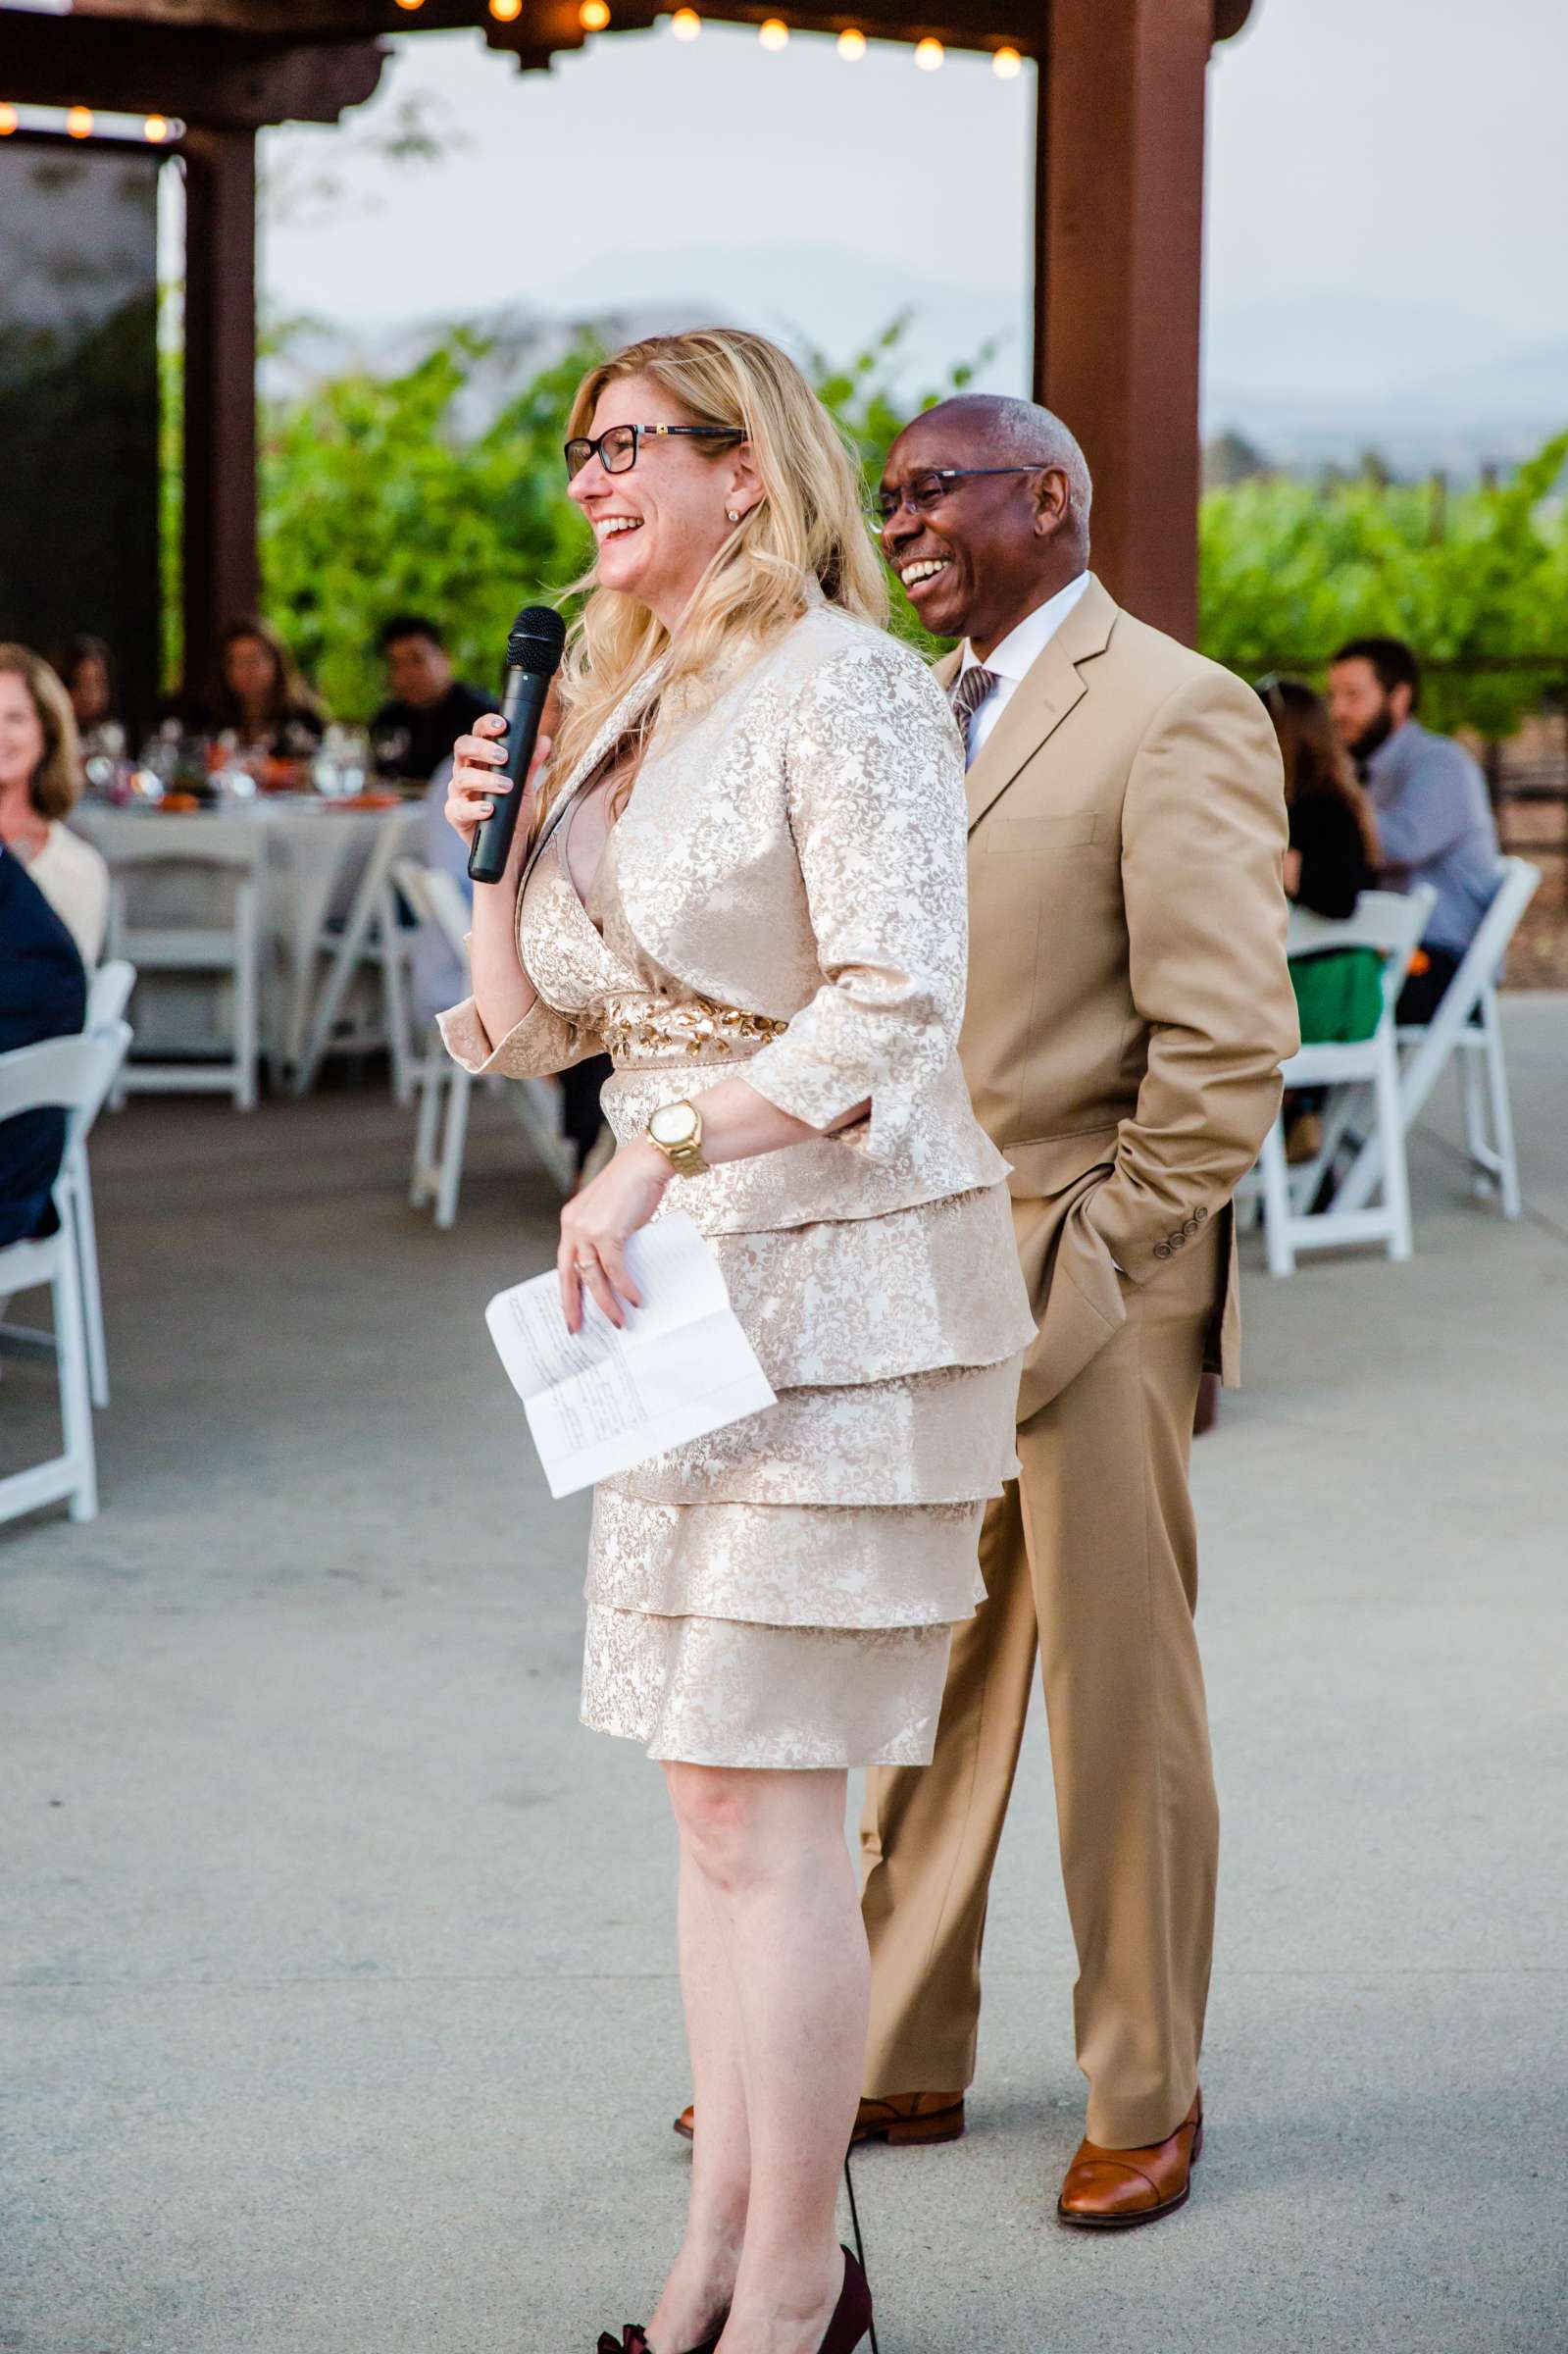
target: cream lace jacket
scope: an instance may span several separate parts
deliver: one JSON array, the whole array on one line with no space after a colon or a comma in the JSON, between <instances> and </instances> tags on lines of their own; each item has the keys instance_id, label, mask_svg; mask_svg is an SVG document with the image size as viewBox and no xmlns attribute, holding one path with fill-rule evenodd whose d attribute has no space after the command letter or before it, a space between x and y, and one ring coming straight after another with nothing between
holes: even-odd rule
<instances>
[{"instance_id":1,"label":"cream lace jacket","mask_svg":"<svg viewBox=\"0 0 1568 2354\"><path fill-rule=\"evenodd\" d=\"M956 1056L967 967L966 814L961 745L943 692L914 651L837 609L819 603L761 656L738 656L702 702L664 703L629 805L614 833L607 906L596 894L593 913L661 1003L735 1009L764 1017L766 1043L734 1067L767 1100L818 1130L869 1101L869 1117L835 1135L684 1182L680 1198L710 1233L882 1213L999 1182L1006 1166L974 1119ZM492 1047L470 998L441 1018L448 1049L471 1070L520 1076L553 1072L603 1049L606 1023L550 1004L543 994L525 1019ZM519 892L520 952L528 969L523 913L541 851L576 793L661 686L656 667L611 716L559 795Z\"/></svg>"}]
</instances>

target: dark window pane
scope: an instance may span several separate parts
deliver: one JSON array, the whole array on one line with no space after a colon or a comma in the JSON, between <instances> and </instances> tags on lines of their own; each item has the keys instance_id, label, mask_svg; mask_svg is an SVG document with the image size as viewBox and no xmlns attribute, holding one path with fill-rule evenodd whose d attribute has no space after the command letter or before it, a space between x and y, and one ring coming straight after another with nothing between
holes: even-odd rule
<instances>
[{"instance_id":1,"label":"dark window pane","mask_svg":"<svg viewBox=\"0 0 1568 2354\"><path fill-rule=\"evenodd\" d=\"M114 650L126 716L140 726L152 711L159 681L157 265L157 157L119 148L65 145L21 134L0 143L0 634L45 650L76 631L102 636Z\"/></svg>"}]
</instances>

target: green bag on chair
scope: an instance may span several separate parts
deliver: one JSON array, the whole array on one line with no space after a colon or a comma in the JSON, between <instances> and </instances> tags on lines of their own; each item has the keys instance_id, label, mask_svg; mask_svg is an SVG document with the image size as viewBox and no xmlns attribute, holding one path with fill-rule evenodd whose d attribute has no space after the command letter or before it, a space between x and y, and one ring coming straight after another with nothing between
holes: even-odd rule
<instances>
[{"instance_id":1,"label":"green bag on chair","mask_svg":"<svg viewBox=\"0 0 1568 2354\"><path fill-rule=\"evenodd\" d=\"M1297 1005L1302 1044L1355 1043L1373 1036L1383 1012L1383 957L1374 949L1352 948L1291 958L1290 969Z\"/></svg>"}]
</instances>

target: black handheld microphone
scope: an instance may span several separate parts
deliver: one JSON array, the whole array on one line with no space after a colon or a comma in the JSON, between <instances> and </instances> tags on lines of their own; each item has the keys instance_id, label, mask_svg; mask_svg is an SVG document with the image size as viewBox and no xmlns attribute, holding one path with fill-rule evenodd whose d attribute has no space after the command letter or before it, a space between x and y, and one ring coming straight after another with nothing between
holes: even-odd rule
<instances>
[{"instance_id":1,"label":"black handheld microphone","mask_svg":"<svg viewBox=\"0 0 1568 2354\"><path fill-rule=\"evenodd\" d=\"M565 650L566 626L560 614L549 606L529 606L518 613L509 638L506 656L507 672L502 710L507 729L505 765L494 772L511 780L512 791L496 799L492 814L478 826L469 856L468 873L476 883L494 884L503 880L512 846L526 779L533 756L548 691Z\"/></svg>"}]
</instances>

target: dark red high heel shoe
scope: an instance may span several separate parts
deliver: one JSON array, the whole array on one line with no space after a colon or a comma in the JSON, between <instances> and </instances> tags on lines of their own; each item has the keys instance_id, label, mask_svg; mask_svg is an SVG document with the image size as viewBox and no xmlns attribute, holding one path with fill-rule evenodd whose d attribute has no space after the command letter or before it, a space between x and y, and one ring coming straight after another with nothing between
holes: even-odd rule
<instances>
[{"instance_id":1,"label":"dark red high heel shoe","mask_svg":"<svg viewBox=\"0 0 1568 2354\"><path fill-rule=\"evenodd\" d=\"M864 2271L852 2251L843 2247L844 2282L818 2354L855 2354L872 2329L873 2302ZM600 2335L596 2354L652 2354L642 2326L627 2324L620 2342L607 2332ZM716 2354L723 2328L722 2323L719 2332L689 2354Z\"/></svg>"},{"instance_id":2,"label":"dark red high heel shoe","mask_svg":"<svg viewBox=\"0 0 1568 2354\"><path fill-rule=\"evenodd\" d=\"M842 2249L845 2265L843 2288L818 2354L854 2354L873 2329L873 2301L864 2270L854 2254L847 2247Z\"/></svg>"},{"instance_id":3,"label":"dark red high heel shoe","mask_svg":"<svg viewBox=\"0 0 1568 2354\"><path fill-rule=\"evenodd\" d=\"M607 2332L601 2333L596 2354L652 2354L642 2326L627 2324L619 2342ZM716 2354L724 2325L722 2322L719 2330L700 2346L689 2350L689 2354Z\"/></svg>"}]
</instances>

